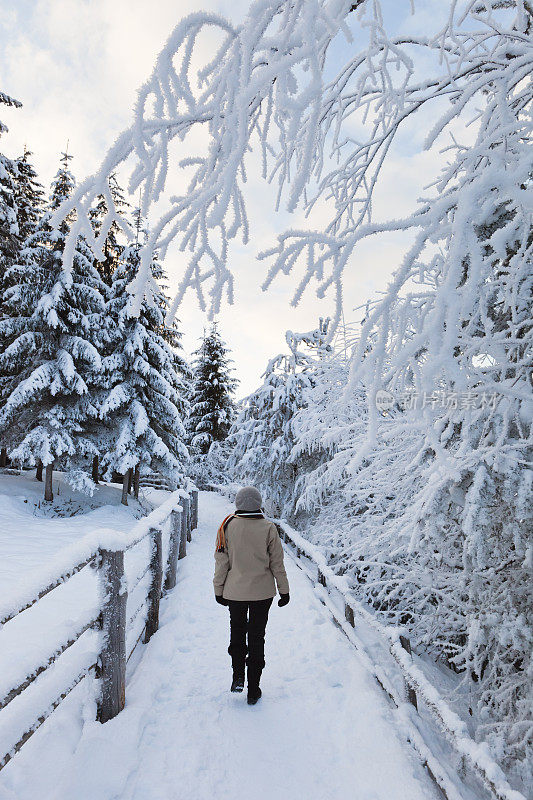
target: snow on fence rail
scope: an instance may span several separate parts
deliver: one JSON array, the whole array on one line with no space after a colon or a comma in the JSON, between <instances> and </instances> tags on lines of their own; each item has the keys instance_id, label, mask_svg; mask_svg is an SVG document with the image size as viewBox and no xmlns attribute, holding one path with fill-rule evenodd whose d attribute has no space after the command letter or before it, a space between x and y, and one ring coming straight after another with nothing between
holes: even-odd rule
<instances>
[{"instance_id":1,"label":"snow on fence rail","mask_svg":"<svg viewBox=\"0 0 533 800\"><path fill-rule=\"evenodd\" d=\"M90 564L98 570L100 595L99 614L90 618L81 616L75 629L39 663L32 666L26 673L15 678L13 672L0 682L0 715L13 700L27 691L28 698L17 711L17 725L8 726L8 736L12 736L6 752L0 754L0 771L70 692L94 669L99 682L97 718L102 723L114 717L124 708L126 664L142 637L147 642L159 627L159 602L163 593L175 588L177 577L177 561L186 555L186 545L198 523L198 491L189 480L187 486L174 492L163 504L137 523L127 535L108 529L95 530L61 552L41 574L38 580L28 584L14 597L0 604L0 642L2 627ZM147 596L130 618L126 618L127 591L124 570L124 554L150 536L150 560L131 588L132 592L146 574L151 574ZM86 649L71 659L75 676L66 684L58 684L55 672L58 658L90 630L95 638ZM44 703L32 695L34 681L44 673L55 698ZM144 610L146 614L146 622L130 651L126 653L126 636L129 626ZM163 566L162 527L170 517L170 529L167 562Z\"/></svg>"},{"instance_id":2,"label":"snow on fence rail","mask_svg":"<svg viewBox=\"0 0 533 800\"><path fill-rule=\"evenodd\" d=\"M346 577L337 575L328 564L323 553L288 525L285 520L276 520L282 541L294 547L288 552L299 561L302 554L316 565L316 583L327 591L333 589L340 594L344 602L344 619L339 619L339 611L333 603L325 603L335 620L353 642L355 621L354 613L360 616L378 635L386 644L403 677L405 692L404 698L399 698L378 665L374 664L362 648L361 656L381 687L389 696L398 708L402 708L406 699L418 712L418 700L423 701L430 715L460 757L462 765L469 766L475 776L492 797L498 800L526 800L523 794L510 786L503 771L490 755L487 745L476 742L472 739L465 723L447 704L436 689L412 660L410 641L399 629L384 625L356 599L350 590ZM408 730L409 739L429 773L449 800L461 800L461 795L445 770L423 740L416 726L411 723L409 714L402 714L402 721Z\"/></svg>"}]
</instances>

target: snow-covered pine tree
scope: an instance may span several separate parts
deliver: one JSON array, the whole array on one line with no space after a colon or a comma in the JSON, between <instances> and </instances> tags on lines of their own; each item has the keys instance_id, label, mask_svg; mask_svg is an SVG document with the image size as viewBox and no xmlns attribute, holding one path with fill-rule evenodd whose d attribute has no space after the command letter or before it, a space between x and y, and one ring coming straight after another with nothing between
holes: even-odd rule
<instances>
[{"instance_id":1,"label":"snow-covered pine tree","mask_svg":"<svg viewBox=\"0 0 533 800\"><path fill-rule=\"evenodd\" d=\"M16 214L15 193L15 166L12 160L0 152L0 321L5 315L2 302L2 296L4 284L4 275L16 254L19 240L19 233ZM20 107L20 103L7 95L0 91L0 105ZM7 460L7 449L2 439L0 446L0 466L6 466ZM6 380L0 371L0 408L4 401L4 394L6 390ZM0 121L0 136L8 130L7 126ZM5 345L0 336L0 350L4 349Z\"/></svg>"},{"instance_id":2,"label":"snow-covered pine tree","mask_svg":"<svg viewBox=\"0 0 533 800\"><path fill-rule=\"evenodd\" d=\"M35 231L38 221L42 215L44 203L42 185L36 180L37 174L29 159L30 154L26 149L23 155L10 163L9 173L12 180L12 197L13 209L15 213L17 234L11 237L9 251L0 253L0 319L8 315L2 299L8 284L5 277L5 271L15 261L25 240ZM8 375L3 375L0 370L0 407L6 401L5 393L8 388ZM2 446L0 454L0 466L5 466L7 461L7 448ZM0 334L0 351L6 350L7 342L3 341ZM18 316L18 309L13 312Z\"/></svg>"},{"instance_id":3,"label":"snow-covered pine tree","mask_svg":"<svg viewBox=\"0 0 533 800\"><path fill-rule=\"evenodd\" d=\"M200 348L194 353L195 357L193 364L193 387L190 401L191 407L188 425L191 446L194 453L199 456L205 456L214 442L221 442L225 440L231 427L234 410L233 398L238 382L233 376L229 351L222 339L217 327L217 323L213 323L209 332L204 337Z\"/></svg>"},{"instance_id":4,"label":"snow-covered pine tree","mask_svg":"<svg viewBox=\"0 0 533 800\"><path fill-rule=\"evenodd\" d=\"M8 396L0 412L0 434L10 442L12 460L33 465L41 463L46 467L45 500L53 500L52 473L54 463L60 461L68 470L69 481L79 488L91 490L92 483L81 466L94 453L95 445L86 429L98 414L93 394L96 379L101 369L101 360L98 348L102 315L104 308L101 278L93 266L92 255L80 237L75 248L71 270L67 273L62 267L62 256L69 222L64 221L59 228L52 228L49 222L51 214L72 191L74 180L69 169L70 156L63 154L60 168L53 182L49 205L37 228L21 249L19 257L6 273L7 287L3 295L7 316L0 323L0 334L8 346L0 355L0 371L7 376Z\"/></svg>"},{"instance_id":5,"label":"snow-covered pine tree","mask_svg":"<svg viewBox=\"0 0 533 800\"><path fill-rule=\"evenodd\" d=\"M100 418L108 424L111 435L102 458L102 466L108 476L116 471L123 475L122 503L127 505L127 494L133 470L138 474L142 468L156 469L177 482L183 474L188 458L185 429L183 420L186 413L187 384L177 367L177 355L165 339L164 316L166 301L153 273L161 274L161 269L156 260L152 260L150 281L138 317L132 305L132 297L126 289L139 269L140 243L127 246L113 277L106 314L115 322L113 352L103 360L103 367L110 387L100 407Z\"/></svg>"},{"instance_id":6,"label":"snow-covered pine tree","mask_svg":"<svg viewBox=\"0 0 533 800\"><path fill-rule=\"evenodd\" d=\"M101 194L97 197L95 205L91 210L90 218L93 230L98 241L102 236L101 248L104 258L100 260L95 260L95 265L107 287L112 285L114 273L122 256L125 244L124 232L115 219L110 219L109 210L112 201L114 208L120 208L123 213L127 213L130 204L126 199L123 190L118 183L117 174L113 173L109 176L108 185L108 196Z\"/></svg>"},{"instance_id":7,"label":"snow-covered pine tree","mask_svg":"<svg viewBox=\"0 0 533 800\"><path fill-rule=\"evenodd\" d=\"M44 212L45 202L43 186L37 179L37 173L30 159L32 153L25 148L23 155L14 160L15 173L14 196L17 213L17 219L20 241L24 242L35 230Z\"/></svg>"},{"instance_id":8,"label":"snow-covered pine tree","mask_svg":"<svg viewBox=\"0 0 533 800\"><path fill-rule=\"evenodd\" d=\"M115 172L109 176L106 193L98 196L90 215L92 229L99 243L103 259L94 259L94 266L103 281L102 288L107 310L111 294L110 290L115 272L122 258L126 244L126 231L117 224L116 220L109 221L109 208L111 203L125 211L130 207L119 184ZM96 485L99 481L101 472L100 451L105 451L112 436L112 423L106 423L99 416L93 421L92 433L97 449L92 462L91 478ZM100 354L105 357L111 354L115 346L116 325L118 320L112 318L107 312L103 316L100 334ZM108 376L104 368L97 379L96 394L98 403L103 402L108 393Z\"/></svg>"},{"instance_id":9,"label":"snow-covered pine tree","mask_svg":"<svg viewBox=\"0 0 533 800\"><path fill-rule=\"evenodd\" d=\"M16 168L14 162L0 153L0 269L5 270L6 261L15 256L19 239L19 231L17 221L17 211L15 201L15 184Z\"/></svg>"},{"instance_id":10,"label":"snow-covered pine tree","mask_svg":"<svg viewBox=\"0 0 533 800\"><path fill-rule=\"evenodd\" d=\"M172 351L175 375L176 387L180 396L179 411L184 421L188 418L190 411L189 399L192 389L192 371L183 354L183 347L181 342L183 334L179 326L180 322L176 317L168 322L170 299L167 293L167 275L158 258L158 254L154 252L153 263L153 275L160 289L160 293L157 299L163 318L160 334Z\"/></svg>"},{"instance_id":11,"label":"snow-covered pine tree","mask_svg":"<svg viewBox=\"0 0 533 800\"><path fill-rule=\"evenodd\" d=\"M183 335L179 327L179 320L174 317L169 323L168 319L170 304L170 299L166 292L167 288L167 276L162 264L160 262L156 251L152 260L153 275L159 292L155 295L155 299L160 309L163 321L158 332L170 350L172 357L173 370L168 372L168 379L175 392L175 403L184 426L185 434L185 441L181 435L176 437L176 431L165 429L165 418L160 419L160 435L176 458L182 462L183 456L183 443L187 444L186 421L189 415L190 407L189 398L191 393L192 373L189 365L183 355L183 347L181 341ZM190 456L187 447L187 458Z\"/></svg>"},{"instance_id":12,"label":"snow-covered pine tree","mask_svg":"<svg viewBox=\"0 0 533 800\"><path fill-rule=\"evenodd\" d=\"M0 279L2 274L1 270L5 268L4 260L11 257L16 253L19 233L16 214L15 193L15 178L16 170L14 162L0 152ZM0 105L21 107L21 103L0 91ZM7 126L0 121L0 136L8 131Z\"/></svg>"}]
</instances>

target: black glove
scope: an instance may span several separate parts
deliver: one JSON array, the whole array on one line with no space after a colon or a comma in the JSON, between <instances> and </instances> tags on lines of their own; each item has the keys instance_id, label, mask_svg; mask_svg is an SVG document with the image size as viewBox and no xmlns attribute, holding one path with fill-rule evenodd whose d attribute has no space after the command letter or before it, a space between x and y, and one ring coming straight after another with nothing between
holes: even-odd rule
<instances>
[{"instance_id":1,"label":"black glove","mask_svg":"<svg viewBox=\"0 0 533 800\"><path fill-rule=\"evenodd\" d=\"M224 606L227 606L228 604L228 600L224 599L222 595L215 595L216 602Z\"/></svg>"},{"instance_id":2,"label":"black glove","mask_svg":"<svg viewBox=\"0 0 533 800\"><path fill-rule=\"evenodd\" d=\"M280 598L278 601L278 606L281 607L285 606L289 603L290 599L290 597L289 593L285 594L280 594Z\"/></svg>"}]
</instances>

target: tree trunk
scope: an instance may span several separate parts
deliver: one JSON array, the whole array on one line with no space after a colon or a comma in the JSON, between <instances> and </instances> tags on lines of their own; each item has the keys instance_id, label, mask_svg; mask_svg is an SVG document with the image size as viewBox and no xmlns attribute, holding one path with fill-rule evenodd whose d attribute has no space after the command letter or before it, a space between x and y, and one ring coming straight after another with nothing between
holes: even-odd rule
<instances>
[{"instance_id":1,"label":"tree trunk","mask_svg":"<svg viewBox=\"0 0 533 800\"><path fill-rule=\"evenodd\" d=\"M37 481L42 482L43 478L43 465L41 460L39 460L36 469L36 476L35 476Z\"/></svg>"},{"instance_id":2,"label":"tree trunk","mask_svg":"<svg viewBox=\"0 0 533 800\"><path fill-rule=\"evenodd\" d=\"M7 465L7 449L6 447L2 447L0 451L0 467L6 467Z\"/></svg>"},{"instance_id":3,"label":"tree trunk","mask_svg":"<svg viewBox=\"0 0 533 800\"><path fill-rule=\"evenodd\" d=\"M139 496L140 474L140 466L138 463L135 468L133 485L134 489L134 496L138 501Z\"/></svg>"},{"instance_id":4,"label":"tree trunk","mask_svg":"<svg viewBox=\"0 0 533 800\"><path fill-rule=\"evenodd\" d=\"M93 456L92 469L92 479L94 483L98 484L99 482L99 459L98 455Z\"/></svg>"},{"instance_id":5,"label":"tree trunk","mask_svg":"<svg viewBox=\"0 0 533 800\"><path fill-rule=\"evenodd\" d=\"M122 487L122 494L121 503L127 506L128 504L127 498L128 492L129 470L128 470L123 474Z\"/></svg>"},{"instance_id":6,"label":"tree trunk","mask_svg":"<svg viewBox=\"0 0 533 800\"><path fill-rule=\"evenodd\" d=\"M47 464L45 468L45 490L44 497L45 501L53 501L52 481L53 467L53 463L51 464Z\"/></svg>"},{"instance_id":7,"label":"tree trunk","mask_svg":"<svg viewBox=\"0 0 533 800\"><path fill-rule=\"evenodd\" d=\"M132 490L133 476L133 470L134 469L130 468L127 473L128 479L128 486L127 490L128 494L131 494Z\"/></svg>"}]
</instances>

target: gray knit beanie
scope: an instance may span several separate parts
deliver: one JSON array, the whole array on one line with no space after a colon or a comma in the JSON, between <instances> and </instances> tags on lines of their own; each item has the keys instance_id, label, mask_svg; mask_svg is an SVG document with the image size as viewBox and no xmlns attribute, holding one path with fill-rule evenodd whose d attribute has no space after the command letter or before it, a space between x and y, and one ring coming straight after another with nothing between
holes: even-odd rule
<instances>
[{"instance_id":1,"label":"gray knit beanie","mask_svg":"<svg viewBox=\"0 0 533 800\"><path fill-rule=\"evenodd\" d=\"M247 486L240 489L236 494L235 501L236 509L241 511L252 512L261 509L262 505L262 498L260 493L254 486Z\"/></svg>"}]
</instances>

